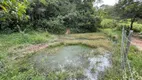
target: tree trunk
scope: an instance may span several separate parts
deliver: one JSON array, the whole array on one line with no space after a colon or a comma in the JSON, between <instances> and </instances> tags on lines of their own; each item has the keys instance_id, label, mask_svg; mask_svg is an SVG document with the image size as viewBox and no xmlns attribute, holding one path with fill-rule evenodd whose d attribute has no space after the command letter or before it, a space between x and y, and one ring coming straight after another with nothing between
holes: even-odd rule
<instances>
[{"instance_id":1,"label":"tree trunk","mask_svg":"<svg viewBox=\"0 0 142 80\"><path fill-rule=\"evenodd\" d=\"M135 20L135 18L133 18L132 20L131 18L130 30L134 29L133 28L133 24Z\"/></svg>"},{"instance_id":2,"label":"tree trunk","mask_svg":"<svg viewBox=\"0 0 142 80\"><path fill-rule=\"evenodd\" d=\"M130 30L134 29L133 28L133 23L135 22L131 21Z\"/></svg>"}]
</instances>

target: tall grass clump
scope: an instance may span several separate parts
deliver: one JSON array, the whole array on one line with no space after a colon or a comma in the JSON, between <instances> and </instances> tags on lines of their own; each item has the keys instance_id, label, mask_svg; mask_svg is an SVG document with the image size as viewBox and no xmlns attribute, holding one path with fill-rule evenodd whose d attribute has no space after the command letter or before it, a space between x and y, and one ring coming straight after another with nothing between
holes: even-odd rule
<instances>
[{"instance_id":1,"label":"tall grass clump","mask_svg":"<svg viewBox=\"0 0 142 80\"><path fill-rule=\"evenodd\" d=\"M29 43L30 44L34 44L48 41L49 39L50 38L51 38L50 34L45 32L44 33L36 32L29 32L31 33L26 33L24 34L20 33L6 34L1 34L0 37L1 35L0 41L1 39L1 44L6 44L4 45L9 44L9 45L12 44L10 45L22 44Z\"/></svg>"}]
</instances>

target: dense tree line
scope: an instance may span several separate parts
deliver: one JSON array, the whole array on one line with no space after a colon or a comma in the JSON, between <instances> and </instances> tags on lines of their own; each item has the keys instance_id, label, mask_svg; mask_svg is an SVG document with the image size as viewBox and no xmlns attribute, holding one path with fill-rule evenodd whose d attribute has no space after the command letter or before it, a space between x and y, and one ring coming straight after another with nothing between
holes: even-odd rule
<instances>
[{"instance_id":1,"label":"dense tree line","mask_svg":"<svg viewBox=\"0 0 142 80\"><path fill-rule=\"evenodd\" d=\"M57 33L64 33L67 28L68 30L68 28L75 32L92 32L96 31L98 27L100 27L101 18L97 15L97 11L93 6L93 2L95 2L95 0L1 0L0 3L0 31L12 32L30 30L47 30L48 32Z\"/></svg>"},{"instance_id":2,"label":"dense tree line","mask_svg":"<svg viewBox=\"0 0 142 80\"><path fill-rule=\"evenodd\" d=\"M101 3L101 0L0 0L0 31L3 32L8 32L8 33L21 31L36 30L42 30L47 31L53 33L65 33L66 30L69 29L73 32L93 32L97 30L100 26L101 20L104 19L116 19L121 20L126 19L131 19L130 29L134 28L133 27L133 23L138 20L142 19L142 1L140 0L119 0L119 1L116 5L112 6L107 5L103 5L99 7L93 7L93 3L96 1L100 1Z\"/></svg>"}]
</instances>

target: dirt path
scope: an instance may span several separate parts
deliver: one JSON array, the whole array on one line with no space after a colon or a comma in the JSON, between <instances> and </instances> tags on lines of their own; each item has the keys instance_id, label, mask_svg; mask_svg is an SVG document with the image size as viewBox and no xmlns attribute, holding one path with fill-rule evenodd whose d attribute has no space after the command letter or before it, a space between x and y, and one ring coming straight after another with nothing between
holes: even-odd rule
<instances>
[{"instance_id":1,"label":"dirt path","mask_svg":"<svg viewBox=\"0 0 142 80\"><path fill-rule=\"evenodd\" d=\"M140 39L136 37L132 37L132 45L135 45L138 49L142 51L142 39Z\"/></svg>"}]
</instances>

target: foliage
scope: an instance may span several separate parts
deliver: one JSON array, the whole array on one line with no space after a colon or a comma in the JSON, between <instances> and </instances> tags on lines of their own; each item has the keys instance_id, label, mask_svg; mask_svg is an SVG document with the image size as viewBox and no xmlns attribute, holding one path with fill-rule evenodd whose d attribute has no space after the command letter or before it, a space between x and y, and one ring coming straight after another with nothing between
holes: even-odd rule
<instances>
[{"instance_id":1,"label":"foliage","mask_svg":"<svg viewBox=\"0 0 142 80\"><path fill-rule=\"evenodd\" d=\"M122 30L123 27L126 27L124 28L129 30L129 24L131 23L130 19L124 20L119 20L107 19L103 19L101 23L102 28L105 28L103 29L107 28L111 28L115 30L115 29L120 30ZM133 30L136 32L141 32L142 30L142 24L141 24L137 22L136 22L132 25L134 26Z\"/></svg>"},{"instance_id":2,"label":"foliage","mask_svg":"<svg viewBox=\"0 0 142 80\"><path fill-rule=\"evenodd\" d=\"M100 28L100 23L101 21L99 17L97 17L97 13L94 8L93 5L94 0L83 0L85 1L79 0L78 1L72 0L74 1L68 0L45 0L33 0L29 1L25 0L21 1L22 0L12 0L10 1L2 1L1 4L2 4L1 7L3 8L0 21L1 21L0 26L0 30L3 31L9 31L9 33L14 31L18 31L23 32L28 29L38 30L40 29L48 31L52 33L63 33L65 32L67 28L69 28L75 32L92 32L96 31L99 26Z\"/></svg>"},{"instance_id":3,"label":"foliage","mask_svg":"<svg viewBox=\"0 0 142 80\"><path fill-rule=\"evenodd\" d=\"M118 44L113 44L112 59L111 58L113 66L104 73L104 78L101 77L100 79L109 80L129 80L131 77L131 75L129 74L131 72L127 71L128 73L124 72L126 71L122 69L121 64L121 53L120 55L121 51L121 44L120 46L121 42L121 32L116 30L112 30L111 28L109 29L105 29L101 31L105 32L107 35L111 35L109 34L113 35L118 34L118 36L120 36L118 39ZM135 46L131 46L130 49L128 56L129 61L130 59L130 64L132 68L133 79L136 80L141 80L142 78L142 70L140 68L142 67L141 56L142 58L141 51L138 50Z\"/></svg>"},{"instance_id":4,"label":"foliage","mask_svg":"<svg viewBox=\"0 0 142 80\"><path fill-rule=\"evenodd\" d=\"M131 46L129 56L128 54L128 58L129 58L131 62L133 67L135 68L136 72L138 72L139 76L142 76L142 69L141 71L142 63L142 59L141 61L142 53L141 55L142 52L138 50L135 46Z\"/></svg>"},{"instance_id":5,"label":"foliage","mask_svg":"<svg viewBox=\"0 0 142 80\"><path fill-rule=\"evenodd\" d=\"M133 29L133 24L136 20L138 18L142 18L142 14L141 16L142 12L142 2L139 0L119 0L118 4L116 4L116 9L115 7L116 11L117 13L118 11L118 15L122 18L125 19L123 18L130 19L131 19L130 29Z\"/></svg>"},{"instance_id":6,"label":"foliage","mask_svg":"<svg viewBox=\"0 0 142 80\"><path fill-rule=\"evenodd\" d=\"M0 35L1 37L0 41L3 42L0 44L5 45L9 45L16 44L14 45L18 44L29 43L33 44L42 42L46 42L50 36L49 33L34 32L31 32L26 34L17 33L9 34L5 35L7 34L2 34Z\"/></svg>"},{"instance_id":7,"label":"foliage","mask_svg":"<svg viewBox=\"0 0 142 80\"><path fill-rule=\"evenodd\" d=\"M137 22L138 21L139 23L142 18L142 14L141 16L142 12L142 2L139 0L119 0L117 4L113 6L105 5L100 6L100 8L98 10L99 13L98 14L103 20L108 21L108 20L103 19L105 18L109 19L113 19L117 20L117 23L119 19L120 21L125 20L126 20L130 19L129 23L130 21L129 25L126 25L130 27L129 29L133 29L135 30L134 22ZM113 24L110 20L110 24L108 25ZM112 26L116 27L116 25L114 25ZM124 23L126 23L125 21ZM133 27L134 25L134 29ZM119 26L118 24L117 25Z\"/></svg>"},{"instance_id":8,"label":"foliage","mask_svg":"<svg viewBox=\"0 0 142 80\"><path fill-rule=\"evenodd\" d=\"M29 17L30 16L26 15L26 10L28 6L28 4L27 0L23 0L22 2L18 0L11 0L9 1L2 1L1 3L3 7L4 10L1 18L0 30L5 30L9 29L15 31L23 31L21 30L25 28L25 26L21 24L25 24L27 21Z\"/></svg>"},{"instance_id":9,"label":"foliage","mask_svg":"<svg viewBox=\"0 0 142 80\"><path fill-rule=\"evenodd\" d=\"M133 30L136 32L141 32L142 30L142 24L140 24L137 22L136 21L133 25ZM129 24L131 24L131 22L129 21L125 22L121 22L117 24L120 25L118 27L119 31L121 28L121 31L123 26L127 28L129 28Z\"/></svg>"},{"instance_id":10,"label":"foliage","mask_svg":"<svg viewBox=\"0 0 142 80\"><path fill-rule=\"evenodd\" d=\"M115 6L113 6L102 4L104 5L101 5L98 11L99 11L98 15L102 17L100 18L104 18L102 19L106 18L110 19L113 18L113 20L116 16L117 18L117 16L114 11L115 11L114 8L115 10Z\"/></svg>"},{"instance_id":11,"label":"foliage","mask_svg":"<svg viewBox=\"0 0 142 80\"><path fill-rule=\"evenodd\" d=\"M101 23L102 28L114 28L118 26L117 21L116 20L108 19L103 19Z\"/></svg>"}]
</instances>

